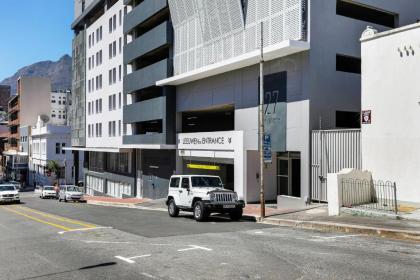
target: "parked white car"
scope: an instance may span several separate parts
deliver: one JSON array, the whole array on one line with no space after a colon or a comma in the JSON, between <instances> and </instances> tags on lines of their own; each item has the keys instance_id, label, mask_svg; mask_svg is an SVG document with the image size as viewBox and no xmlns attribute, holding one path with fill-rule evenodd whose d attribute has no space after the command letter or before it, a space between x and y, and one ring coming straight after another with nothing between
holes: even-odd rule
<instances>
[{"instance_id":1,"label":"parked white car","mask_svg":"<svg viewBox=\"0 0 420 280\"><path fill-rule=\"evenodd\" d=\"M62 185L61 187L60 185L59 199L60 203L62 201L66 202L69 201L81 201L83 198L83 194L77 186L71 185Z\"/></svg>"},{"instance_id":2,"label":"parked white car","mask_svg":"<svg viewBox=\"0 0 420 280\"><path fill-rule=\"evenodd\" d=\"M224 189L222 182L219 176L196 175L173 175L170 180L168 195L166 203L168 207L168 212L171 217L175 217L178 216L180 210L193 212L196 221L203 221L209 217L211 213L225 213L229 214L232 220L239 220L242 216L245 205L244 201L238 199L236 192L230 190Z\"/></svg>"},{"instance_id":3,"label":"parked white car","mask_svg":"<svg viewBox=\"0 0 420 280\"><path fill-rule=\"evenodd\" d=\"M1 184L0 187L0 202L5 203L20 203L20 198L19 193L15 186L12 184Z\"/></svg>"},{"instance_id":4,"label":"parked white car","mask_svg":"<svg viewBox=\"0 0 420 280\"><path fill-rule=\"evenodd\" d=\"M47 198L56 198L57 195L55 189L54 191L54 186L43 186L41 190L40 198L44 199Z\"/></svg>"}]
</instances>

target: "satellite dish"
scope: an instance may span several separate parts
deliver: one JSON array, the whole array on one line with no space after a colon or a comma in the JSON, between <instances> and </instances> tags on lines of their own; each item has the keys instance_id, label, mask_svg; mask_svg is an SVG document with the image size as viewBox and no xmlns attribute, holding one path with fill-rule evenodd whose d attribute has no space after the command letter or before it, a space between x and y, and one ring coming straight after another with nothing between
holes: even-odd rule
<instances>
[{"instance_id":1,"label":"satellite dish","mask_svg":"<svg viewBox=\"0 0 420 280\"><path fill-rule=\"evenodd\" d=\"M46 115L42 115L41 114L40 119L45 123L49 122L50 119L49 116Z\"/></svg>"}]
</instances>

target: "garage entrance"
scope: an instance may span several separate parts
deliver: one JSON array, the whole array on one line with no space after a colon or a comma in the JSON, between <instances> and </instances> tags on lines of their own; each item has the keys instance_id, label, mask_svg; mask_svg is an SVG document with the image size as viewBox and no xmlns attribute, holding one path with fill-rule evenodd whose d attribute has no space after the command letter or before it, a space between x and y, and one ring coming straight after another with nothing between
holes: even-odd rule
<instances>
[{"instance_id":1,"label":"garage entrance","mask_svg":"<svg viewBox=\"0 0 420 280\"><path fill-rule=\"evenodd\" d=\"M195 161L183 160L183 168L184 174L195 175L204 175L219 176L222 180L225 189L234 190L234 164L201 161Z\"/></svg>"}]
</instances>

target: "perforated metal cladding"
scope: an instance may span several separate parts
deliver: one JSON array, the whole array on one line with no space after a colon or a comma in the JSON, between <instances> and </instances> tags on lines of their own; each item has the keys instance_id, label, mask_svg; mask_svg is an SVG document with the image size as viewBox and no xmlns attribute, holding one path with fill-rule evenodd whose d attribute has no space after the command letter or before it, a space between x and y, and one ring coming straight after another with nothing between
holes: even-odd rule
<instances>
[{"instance_id":1,"label":"perforated metal cladding","mask_svg":"<svg viewBox=\"0 0 420 280\"><path fill-rule=\"evenodd\" d=\"M264 47L274 45L286 40L304 40L304 23L303 12L307 0L248 0L247 12L244 18L241 0L168 0L173 24L175 31L174 46L174 74L177 75L245 54L260 48L260 23L264 21Z\"/></svg>"}]
</instances>

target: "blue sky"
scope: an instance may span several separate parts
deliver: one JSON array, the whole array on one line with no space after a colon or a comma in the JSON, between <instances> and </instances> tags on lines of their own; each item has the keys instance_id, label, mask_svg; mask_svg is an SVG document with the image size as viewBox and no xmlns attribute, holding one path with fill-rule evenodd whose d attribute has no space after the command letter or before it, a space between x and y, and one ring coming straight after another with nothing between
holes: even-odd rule
<instances>
[{"instance_id":1,"label":"blue sky","mask_svg":"<svg viewBox=\"0 0 420 280\"><path fill-rule=\"evenodd\" d=\"M73 19L73 0L0 0L0 81L12 75L21 67L43 60L51 60L55 61L65 54L71 55L71 45L73 34L70 26Z\"/></svg>"}]
</instances>

